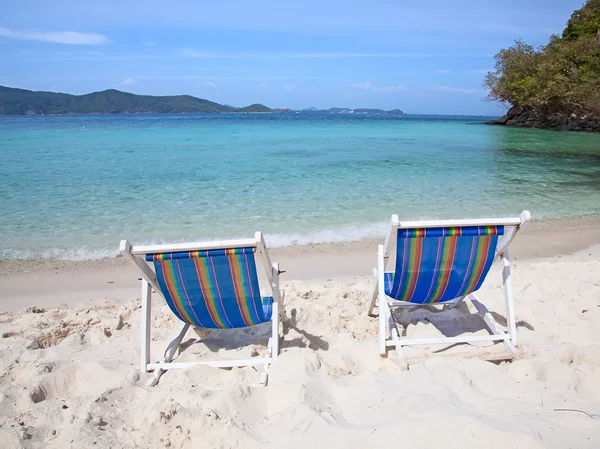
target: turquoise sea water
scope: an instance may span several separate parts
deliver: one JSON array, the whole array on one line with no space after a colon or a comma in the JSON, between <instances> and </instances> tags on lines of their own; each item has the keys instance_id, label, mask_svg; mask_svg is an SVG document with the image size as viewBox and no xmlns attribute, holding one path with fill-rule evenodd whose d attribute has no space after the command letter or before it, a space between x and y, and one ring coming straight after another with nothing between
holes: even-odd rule
<instances>
[{"instance_id":1,"label":"turquoise sea water","mask_svg":"<svg viewBox=\"0 0 600 449\"><path fill-rule=\"evenodd\" d=\"M118 241L124 237L134 242L167 242L249 236L256 230L264 230L269 246L351 240L382 235L392 212L406 219L497 216L530 208L535 218L571 216L600 212L600 135L565 133L486 126L484 117L256 115L117 115L0 117L0 258L58 257L78 260L117 254Z\"/></svg>"}]
</instances>

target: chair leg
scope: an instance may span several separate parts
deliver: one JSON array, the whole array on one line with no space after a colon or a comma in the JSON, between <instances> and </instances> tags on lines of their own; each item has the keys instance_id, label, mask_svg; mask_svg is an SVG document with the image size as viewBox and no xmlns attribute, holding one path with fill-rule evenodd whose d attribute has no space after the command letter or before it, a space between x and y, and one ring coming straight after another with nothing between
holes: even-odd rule
<instances>
[{"instance_id":1,"label":"chair leg","mask_svg":"<svg viewBox=\"0 0 600 449\"><path fill-rule=\"evenodd\" d=\"M387 357L387 346L386 344L389 333L389 324L388 319L391 315L385 294L383 282L384 271L383 249L383 245L379 245L378 250L378 271L377 294L379 298L379 350L382 357Z\"/></svg>"},{"instance_id":2,"label":"chair leg","mask_svg":"<svg viewBox=\"0 0 600 449\"><path fill-rule=\"evenodd\" d=\"M265 364L263 373L261 373L260 381L258 386L263 387L267 386L268 382L268 368L269 368L268 364Z\"/></svg>"},{"instance_id":3,"label":"chair leg","mask_svg":"<svg viewBox=\"0 0 600 449\"><path fill-rule=\"evenodd\" d=\"M384 357L387 355L386 342L386 334L385 323L386 317L385 319L386 311L382 306L379 310L379 351L381 356Z\"/></svg>"},{"instance_id":4,"label":"chair leg","mask_svg":"<svg viewBox=\"0 0 600 449\"><path fill-rule=\"evenodd\" d=\"M261 375L260 379L258 387L259 386L263 387L267 385L268 381L268 377L270 362L266 361L263 366L263 371ZM272 361L273 359L273 355L274 351L273 344L273 339L269 337L267 348L267 358L271 358Z\"/></svg>"},{"instance_id":5,"label":"chair leg","mask_svg":"<svg viewBox=\"0 0 600 449\"><path fill-rule=\"evenodd\" d=\"M462 303L465 297L464 295L463 297L452 303L448 304L444 304L442 310L444 311L453 309L457 307Z\"/></svg>"},{"instance_id":6,"label":"chair leg","mask_svg":"<svg viewBox=\"0 0 600 449\"><path fill-rule=\"evenodd\" d=\"M405 356L402 345L398 344L395 347L395 349L397 361L401 370L404 371L408 370L408 363Z\"/></svg>"},{"instance_id":7,"label":"chair leg","mask_svg":"<svg viewBox=\"0 0 600 449\"><path fill-rule=\"evenodd\" d=\"M398 343L395 347L396 358L401 370L408 370L408 363L404 354L402 345ZM388 309L389 315L388 319L388 323L390 331L389 333L392 340L398 342L400 339L396 325L396 322L393 316L391 309Z\"/></svg>"},{"instance_id":8,"label":"chair leg","mask_svg":"<svg viewBox=\"0 0 600 449\"><path fill-rule=\"evenodd\" d=\"M518 346L518 339L517 335L512 292L512 286L510 268L510 263L508 249L505 249L502 255L503 267L503 272L502 270L505 298L505 304L507 316L507 325L512 344L516 347Z\"/></svg>"},{"instance_id":9,"label":"chair leg","mask_svg":"<svg viewBox=\"0 0 600 449\"><path fill-rule=\"evenodd\" d=\"M191 324L185 323L182 327L179 333L174 340L170 343L165 352L165 363L171 362L174 356Z\"/></svg>"},{"instance_id":10,"label":"chair leg","mask_svg":"<svg viewBox=\"0 0 600 449\"><path fill-rule=\"evenodd\" d=\"M500 327L485 305L479 300L478 296L474 293L470 293L468 296L468 299L475 308L485 323L492 334L502 336L507 334L503 331ZM513 345L511 341L503 340L503 344L504 344L507 351L516 356L517 350Z\"/></svg>"},{"instance_id":11,"label":"chair leg","mask_svg":"<svg viewBox=\"0 0 600 449\"><path fill-rule=\"evenodd\" d=\"M272 287L273 291L273 299L272 322L271 345L272 343L271 354L272 360L274 361L278 358L279 352L279 335L280 307L283 309L280 295L279 284L279 269L278 264L273 264L272 269L272 273L273 283Z\"/></svg>"},{"instance_id":12,"label":"chair leg","mask_svg":"<svg viewBox=\"0 0 600 449\"><path fill-rule=\"evenodd\" d=\"M176 337L171 342L167 348L164 355L164 363L170 363L172 360L191 324L185 323ZM165 369L159 369L155 371L155 372L153 377L148 381L148 386L153 386L157 385L160 378L166 371Z\"/></svg>"},{"instance_id":13,"label":"chair leg","mask_svg":"<svg viewBox=\"0 0 600 449\"><path fill-rule=\"evenodd\" d=\"M371 299L369 308L368 313L369 316L374 316L373 314L373 310L376 305L376 301L378 296L378 279L377 272L378 271L374 270L375 280L375 284L372 290L370 297Z\"/></svg>"},{"instance_id":14,"label":"chair leg","mask_svg":"<svg viewBox=\"0 0 600 449\"><path fill-rule=\"evenodd\" d=\"M142 308L141 331L141 373L147 373L148 371L147 366L150 361L150 348L151 326L151 300L152 290L147 282L144 278L142 281Z\"/></svg>"},{"instance_id":15,"label":"chair leg","mask_svg":"<svg viewBox=\"0 0 600 449\"><path fill-rule=\"evenodd\" d=\"M280 317L281 322L287 322L288 320L284 304L285 296L285 290L281 289L280 290L280 303L279 307Z\"/></svg>"},{"instance_id":16,"label":"chair leg","mask_svg":"<svg viewBox=\"0 0 600 449\"><path fill-rule=\"evenodd\" d=\"M272 330L270 339L271 343L271 353L270 355L273 361L277 360L279 353L279 314L277 310L273 310L272 323ZM274 303L274 309L276 306Z\"/></svg>"},{"instance_id":17,"label":"chair leg","mask_svg":"<svg viewBox=\"0 0 600 449\"><path fill-rule=\"evenodd\" d=\"M258 386L266 386L268 382L268 376L270 364L278 358L280 341L279 330L279 324L281 320L287 321L287 316L284 307L284 298L285 292L279 289L279 268L278 264L273 264L271 268L272 270L272 277L273 305L271 322L272 324L271 336L268 341L267 350L267 355L266 360L263 366L264 370L261 374L260 380Z\"/></svg>"}]
</instances>

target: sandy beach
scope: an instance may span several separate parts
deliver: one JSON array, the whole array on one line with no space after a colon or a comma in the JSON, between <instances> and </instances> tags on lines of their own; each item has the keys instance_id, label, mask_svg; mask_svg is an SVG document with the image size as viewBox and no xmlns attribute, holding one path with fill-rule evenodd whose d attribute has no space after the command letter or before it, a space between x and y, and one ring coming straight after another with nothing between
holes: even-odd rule
<instances>
[{"instance_id":1,"label":"sandy beach","mask_svg":"<svg viewBox=\"0 0 600 449\"><path fill-rule=\"evenodd\" d=\"M600 0L536 1L301 1L35 1L4 0L0 9L0 395L0 449L235 449L600 449Z\"/></svg>"},{"instance_id":2,"label":"sandy beach","mask_svg":"<svg viewBox=\"0 0 600 449\"><path fill-rule=\"evenodd\" d=\"M271 258L281 264L289 322L283 324L282 354L270 369L268 388L253 387L259 376L254 368L226 370L204 367L165 373L157 387L146 387L147 375L139 373L140 295L137 272L120 258L83 262L52 261L0 263L0 448L126 447L222 448L239 447L439 447L595 448L600 442L600 217L590 216L574 219L532 223L518 236L511 249L513 282L520 346L517 360L492 364L479 356L501 348L470 346L421 348L406 350L411 369L402 371L391 356L381 359L376 348L377 320L366 313L378 240L271 249ZM247 331L203 333L203 343L191 330L179 359L249 357L262 350L268 326ZM462 330L485 334L479 319L461 307L444 314L421 310L408 315L406 333L415 337L432 337ZM156 361L180 326L160 297L154 294L152 357ZM498 264L493 267L479 295L501 324L504 318L502 283Z\"/></svg>"}]
</instances>

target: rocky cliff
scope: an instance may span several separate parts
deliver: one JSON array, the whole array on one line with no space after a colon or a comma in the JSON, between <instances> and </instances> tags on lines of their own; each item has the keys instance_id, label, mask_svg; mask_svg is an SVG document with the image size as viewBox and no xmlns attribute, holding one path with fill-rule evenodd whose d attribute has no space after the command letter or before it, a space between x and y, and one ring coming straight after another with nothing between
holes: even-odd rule
<instances>
[{"instance_id":1,"label":"rocky cliff","mask_svg":"<svg viewBox=\"0 0 600 449\"><path fill-rule=\"evenodd\" d=\"M526 110L516 107L512 107L504 116L497 120L490 121L490 124L497 125L534 128L563 130L568 131L577 131L600 132L600 117L596 116L556 113L543 114L534 110Z\"/></svg>"}]
</instances>

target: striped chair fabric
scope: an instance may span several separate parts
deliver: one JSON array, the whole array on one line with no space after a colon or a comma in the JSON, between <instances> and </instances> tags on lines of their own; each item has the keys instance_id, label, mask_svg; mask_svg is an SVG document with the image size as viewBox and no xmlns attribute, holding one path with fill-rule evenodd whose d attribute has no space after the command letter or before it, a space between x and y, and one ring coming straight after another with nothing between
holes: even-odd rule
<instances>
[{"instance_id":1,"label":"striped chair fabric","mask_svg":"<svg viewBox=\"0 0 600 449\"><path fill-rule=\"evenodd\" d=\"M397 233L397 247L395 272L384 274L386 295L399 301L422 304L444 303L464 296L480 288L493 262L499 235L504 235L504 226L467 226L465 227L413 229L399 229Z\"/></svg>"},{"instance_id":2,"label":"striped chair fabric","mask_svg":"<svg viewBox=\"0 0 600 449\"><path fill-rule=\"evenodd\" d=\"M168 305L175 315L183 321L197 327L215 329L243 328L271 321L273 298L260 296L254 253L255 248L235 248L186 252L180 252L146 255L146 261L153 262L159 286Z\"/></svg>"}]
</instances>

